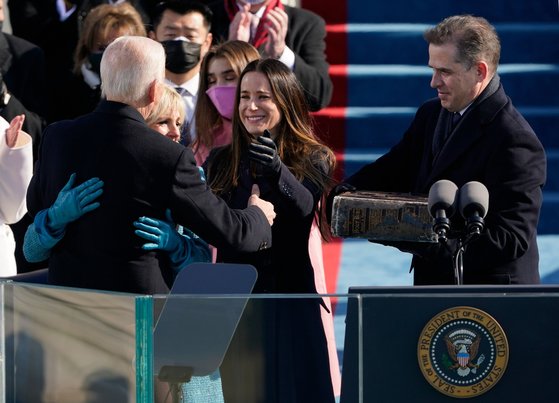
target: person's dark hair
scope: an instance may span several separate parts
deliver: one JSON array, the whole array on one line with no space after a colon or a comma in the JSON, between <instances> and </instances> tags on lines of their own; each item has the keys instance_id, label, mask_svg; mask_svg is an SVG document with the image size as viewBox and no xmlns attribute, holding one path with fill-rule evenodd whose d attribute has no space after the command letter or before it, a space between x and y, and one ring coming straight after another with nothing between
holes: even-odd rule
<instances>
[{"instance_id":1,"label":"person's dark hair","mask_svg":"<svg viewBox=\"0 0 559 403\"><path fill-rule=\"evenodd\" d=\"M312 117L302 87L293 72L279 60L271 59L261 59L253 61L246 66L239 79L236 94L236 99L232 127L232 145L223 148L208 167L209 185L216 194L223 195L238 185L240 161L253 139L242 123L238 108L243 79L248 73L255 72L262 73L269 81L274 102L282 115L276 130L278 135L274 138L280 158L298 180L307 180L313 183L321 194L323 199L333 185L332 175L336 164L335 156L332 150L321 142L314 134ZM325 217L325 210L320 207L326 203L320 202L318 208L319 225L324 238L328 239L330 234Z\"/></svg>"},{"instance_id":2,"label":"person's dark hair","mask_svg":"<svg viewBox=\"0 0 559 403\"><path fill-rule=\"evenodd\" d=\"M187 0L167 0L159 3L155 6L153 14L151 17L152 25L152 30L155 30L161 22L163 14L167 9L181 15L185 15L193 12L197 12L203 16L204 20L204 25L207 29L209 33L211 29L211 25L213 17L213 14L210 8L206 5L197 1Z\"/></svg>"},{"instance_id":3,"label":"person's dark hair","mask_svg":"<svg viewBox=\"0 0 559 403\"><path fill-rule=\"evenodd\" d=\"M455 44L457 50L456 61L462 64L469 69L478 61L483 60L488 63L491 73L495 73L499 63L501 47L499 38L495 29L485 18L468 15L460 15L448 17L434 27L426 30L424 34L425 40L429 43L437 46L449 43Z\"/></svg>"}]
</instances>

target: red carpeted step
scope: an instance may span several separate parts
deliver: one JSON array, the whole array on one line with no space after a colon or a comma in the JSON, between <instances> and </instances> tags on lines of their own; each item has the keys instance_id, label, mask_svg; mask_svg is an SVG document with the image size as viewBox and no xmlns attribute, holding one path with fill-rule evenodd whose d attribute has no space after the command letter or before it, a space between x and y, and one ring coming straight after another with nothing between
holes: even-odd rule
<instances>
[{"instance_id":1,"label":"red carpeted step","mask_svg":"<svg viewBox=\"0 0 559 403\"><path fill-rule=\"evenodd\" d=\"M347 63L347 0L342 0L334 3L322 0L301 0L301 7L313 11L325 19L327 25L326 50L329 63L336 66L337 76L332 99L331 106L313 114L315 119L316 131L321 138L336 152L337 156L343 155L345 147L345 106L347 102L347 78L347 70L344 71L344 67ZM335 293L337 288L337 282L341 258L342 240L338 238L331 242L323 244L323 255L327 288L329 293ZM335 175L338 180L342 179L344 170L343 159L339 158Z\"/></svg>"}]
</instances>

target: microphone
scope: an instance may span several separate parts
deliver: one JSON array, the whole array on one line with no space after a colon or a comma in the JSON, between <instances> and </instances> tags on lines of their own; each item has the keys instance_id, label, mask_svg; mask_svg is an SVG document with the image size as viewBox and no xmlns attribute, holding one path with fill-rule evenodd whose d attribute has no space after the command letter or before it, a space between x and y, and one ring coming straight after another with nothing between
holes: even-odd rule
<instances>
[{"instance_id":1,"label":"microphone","mask_svg":"<svg viewBox=\"0 0 559 403\"><path fill-rule=\"evenodd\" d=\"M479 182L475 181L471 181L463 185L460 190L459 206L460 214L466 219L466 228L469 235L480 235L484 228L484 218L487 213L489 204L489 194L486 186Z\"/></svg>"},{"instance_id":2,"label":"microphone","mask_svg":"<svg viewBox=\"0 0 559 403\"><path fill-rule=\"evenodd\" d=\"M452 181L442 179L436 182L430 187L428 198L428 208L431 215L435 220L433 227L433 231L438 235L439 242L444 243L447 241L447 233L450 229L450 222L449 218L454 214L456 203L455 203L458 190L457 186Z\"/></svg>"}]
</instances>

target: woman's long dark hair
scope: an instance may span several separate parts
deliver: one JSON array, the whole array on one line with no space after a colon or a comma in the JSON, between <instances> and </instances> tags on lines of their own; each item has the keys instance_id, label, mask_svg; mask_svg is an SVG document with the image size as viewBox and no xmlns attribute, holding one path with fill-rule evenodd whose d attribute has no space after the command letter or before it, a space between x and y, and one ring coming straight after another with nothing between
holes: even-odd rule
<instances>
[{"instance_id":1,"label":"woman's long dark hair","mask_svg":"<svg viewBox=\"0 0 559 403\"><path fill-rule=\"evenodd\" d=\"M313 123L302 87L292 71L279 61L272 59L265 59L250 62L241 74L236 94L235 108L232 125L233 129L232 144L224 149L208 168L209 172L209 185L216 194L225 194L238 185L241 156L247 149L253 138L241 122L238 108L239 104L241 85L244 76L251 72L259 72L266 76L270 84L274 101L281 113L281 119L276 130L277 134L275 141L281 161L287 166L297 179L301 181L305 178L313 182L322 193L323 199L333 184L332 174L335 167L335 154L315 136L313 129ZM321 206L326 203L320 202L318 208L319 225L324 238L329 239L330 233Z\"/></svg>"}]
</instances>

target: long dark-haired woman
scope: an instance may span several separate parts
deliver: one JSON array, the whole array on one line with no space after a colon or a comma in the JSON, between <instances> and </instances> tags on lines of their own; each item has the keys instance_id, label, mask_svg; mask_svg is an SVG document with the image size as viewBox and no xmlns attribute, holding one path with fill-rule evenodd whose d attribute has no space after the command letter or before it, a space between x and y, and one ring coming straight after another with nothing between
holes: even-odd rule
<instances>
[{"instance_id":1,"label":"long dark-haired woman","mask_svg":"<svg viewBox=\"0 0 559 403\"><path fill-rule=\"evenodd\" d=\"M331 185L335 159L333 152L318 139L313 132L312 121L302 88L291 70L276 59L256 60L247 65L240 78L232 124L233 128L232 144L213 150L205 164L209 186L233 208L245 208L254 184L258 185L262 198L273 203L277 214L273 227L273 248L254 253L244 254L229 250L218 250L218 261L251 264L259 271L254 293L316 293L314 275L308 251L310 229L322 199ZM286 298L279 300L253 300L246 310L222 367L223 388L226 401L299 402L334 402L334 396L330 374L326 341L320 315L321 299ZM323 230L327 230L325 220L321 220Z\"/></svg>"}]
</instances>

